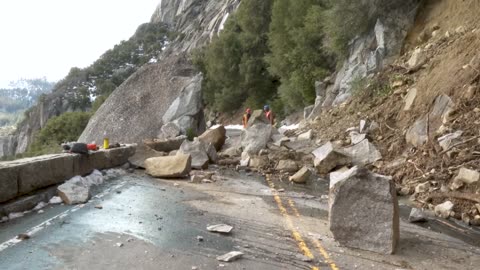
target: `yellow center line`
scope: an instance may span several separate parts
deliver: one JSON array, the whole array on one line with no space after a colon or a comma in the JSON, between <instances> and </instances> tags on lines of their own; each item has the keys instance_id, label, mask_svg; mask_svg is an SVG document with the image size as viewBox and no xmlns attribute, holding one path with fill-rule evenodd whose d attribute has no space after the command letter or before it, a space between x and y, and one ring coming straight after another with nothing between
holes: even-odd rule
<instances>
[{"instance_id":1,"label":"yellow center line","mask_svg":"<svg viewBox=\"0 0 480 270\"><path fill-rule=\"evenodd\" d=\"M281 199L276 192L275 187L273 183L269 178L267 174L266 179L266 180L269 186L272 190L274 195L274 199L283 217L285 218L287 225L292 233L292 235L295 240L296 241L299 248L305 256L311 259L315 259L312 253L303 239L301 235L295 228L289 214L288 213L285 207L284 207ZM317 266L312 266L311 270L320 270Z\"/></svg>"},{"instance_id":2,"label":"yellow center line","mask_svg":"<svg viewBox=\"0 0 480 270\"><path fill-rule=\"evenodd\" d=\"M312 242L313 242L317 249L320 253L325 259L325 261L329 264L331 269L334 270L339 270L339 269L334 262L330 257L318 239L312 238ZM296 217L300 217L299 211L298 210L295 206L295 204L289 197L288 199L288 203L291 208L293 211Z\"/></svg>"}]
</instances>

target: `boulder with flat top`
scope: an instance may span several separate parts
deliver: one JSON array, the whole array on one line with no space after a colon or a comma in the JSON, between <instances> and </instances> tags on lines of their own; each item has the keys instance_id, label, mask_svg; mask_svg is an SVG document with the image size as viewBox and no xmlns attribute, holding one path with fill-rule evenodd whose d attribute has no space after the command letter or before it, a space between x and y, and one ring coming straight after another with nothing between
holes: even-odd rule
<instances>
[{"instance_id":1,"label":"boulder with flat top","mask_svg":"<svg viewBox=\"0 0 480 270\"><path fill-rule=\"evenodd\" d=\"M344 246L354 248L385 254L393 254L399 239L399 211L396 193L395 186L390 177L380 175L372 173L365 169L359 169L355 167L349 170L343 171L339 174L331 178L329 197L330 202L329 221L329 227L334 237L334 239Z\"/></svg>"},{"instance_id":2,"label":"boulder with flat top","mask_svg":"<svg viewBox=\"0 0 480 270\"><path fill-rule=\"evenodd\" d=\"M191 170L191 164L192 160L190 155L178 154L174 156L156 157L145 160L146 173L154 177L163 178L178 178L183 177L188 175Z\"/></svg>"}]
</instances>

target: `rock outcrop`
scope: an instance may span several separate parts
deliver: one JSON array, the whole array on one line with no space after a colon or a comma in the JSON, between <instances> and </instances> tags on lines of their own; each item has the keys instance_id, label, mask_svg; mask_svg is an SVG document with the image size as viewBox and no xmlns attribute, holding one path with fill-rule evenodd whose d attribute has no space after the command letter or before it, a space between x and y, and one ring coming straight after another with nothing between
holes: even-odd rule
<instances>
[{"instance_id":1,"label":"rock outcrop","mask_svg":"<svg viewBox=\"0 0 480 270\"><path fill-rule=\"evenodd\" d=\"M163 22L169 25L172 31L179 33L179 37L175 40L159 55L157 63L148 64L137 71L113 92L92 118L79 140L84 142L101 141L105 135L113 142L130 142L139 143L144 139L157 137L163 125L172 122L178 125L184 134L191 128L196 134L200 134L206 129L201 92L202 76L195 71L188 59L191 50L206 43L223 28L223 24L230 13L235 10L240 2L235 0L224 0L220 1L210 0L197 1L181 0L163 0L159 5L152 18L153 23Z\"/></svg>"},{"instance_id":2,"label":"rock outcrop","mask_svg":"<svg viewBox=\"0 0 480 270\"><path fill-rule=\"evenodd\" d=\"M368 34L358 37L351 41L350 52L341 69L337 72L335 77L329 78L322 82L317 82L316 87L317 98L314 106L308 118L312 120L322 112L322 108L326 108L344 103L351 98L352 93L352 82L359 79L365 78L369 75L380 71L385 66L392 61L394 56L400 54L405 38L409 30L413 25L419 5L419 0L408 0L400 5L394 5L386 16L378 19L374 27Z\"/></svg>"}]
</instances>

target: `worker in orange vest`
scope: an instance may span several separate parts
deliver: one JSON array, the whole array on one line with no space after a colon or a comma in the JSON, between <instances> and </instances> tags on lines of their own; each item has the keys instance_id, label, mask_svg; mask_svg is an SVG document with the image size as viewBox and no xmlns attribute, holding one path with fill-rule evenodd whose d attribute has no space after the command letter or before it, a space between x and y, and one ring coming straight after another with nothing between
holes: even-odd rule
<instances>
[{"instance_id":1,"label":"worker in orange vest","mask_svg":"<svg viewBox=\"0 0 480 270\"><path fill-rule=\"evenodd\" d=\"M271 110L270 109L269 105L264 105L264 112L266 117L270 122L273 126L274 124L274 116Z\"/></svg>"},{"instance_id":2,"label":"worker in orange vest","mask_svg":"<svg viewBox=\"0 0 480 270\"><path fill-rule=\"evenodd\" d=\"M248 124L248 122L251 116L251 109L249 108L247 108L244 115L243 114L242 123L244 128L246 128Z\"/></svg>"}]
</instances>

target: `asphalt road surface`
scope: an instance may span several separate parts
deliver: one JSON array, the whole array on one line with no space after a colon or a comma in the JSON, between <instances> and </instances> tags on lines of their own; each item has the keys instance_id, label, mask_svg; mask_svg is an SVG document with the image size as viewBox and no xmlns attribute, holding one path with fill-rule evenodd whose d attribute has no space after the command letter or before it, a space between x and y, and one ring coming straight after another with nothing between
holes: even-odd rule
<instances>
[{"instance_id":1,"label":"asphalt road surface","mask_svg":"<svg viewBox=\"0 0 480 270\"><path fill-rule=\"evenodd\" d=\"M192 184L185 180L173 181L153 179L147 176L141 171L111 180L95 191L97 195L84 205L71 206L59 205L46 207L43 213L34 213L0 225L0 269L187 269L420 269L480 269L480 249L458 240L405 222L401 223L401 240L397 254L388 256L341 247L336 244L328 230L327 223L326 200L320 197L326 192L327 181L318 180L314 186L294 186L287 183L275 183L253 174L241 173L217 168L217 174L223 176L223 180L208 184ZM208 232L206 226L222 223L235 227L230 235L224 235ZM216 257L232 251L240 251L245 254L241 259L229 263L217 261ZM27 232L31 237L25 240L18 240L15 236ZM197 236L202 236L204 240L199 242ZM285 192L276 192L281 188L285 188Z\"/></svg>"}]
</instances>

